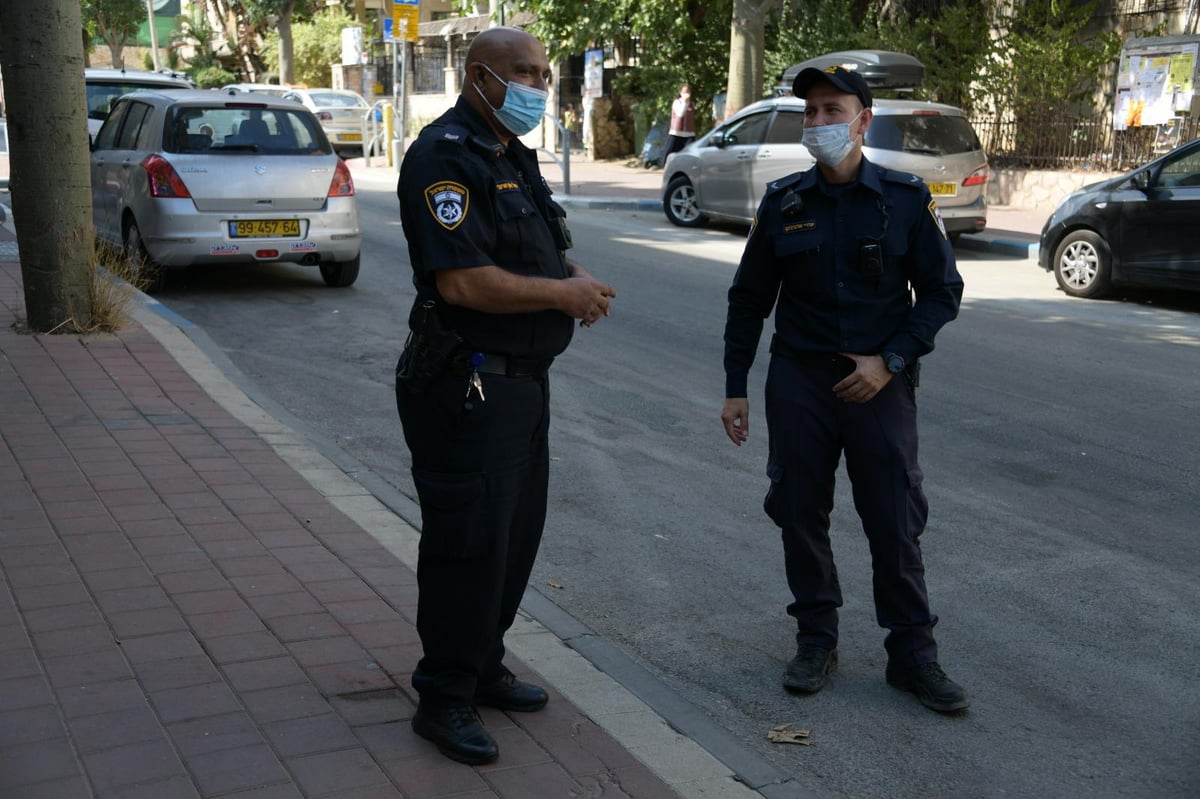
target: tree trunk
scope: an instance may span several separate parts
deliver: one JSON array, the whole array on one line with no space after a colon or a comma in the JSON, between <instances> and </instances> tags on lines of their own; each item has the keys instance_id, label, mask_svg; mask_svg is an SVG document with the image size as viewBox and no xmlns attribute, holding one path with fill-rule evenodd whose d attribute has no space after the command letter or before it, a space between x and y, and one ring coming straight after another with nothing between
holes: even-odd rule
<instances>
[{"instance_id":1,"label":"tree trunk","mask_svg":"<svg viewBox=\"0 0 1200 799\"><path fill-rule=\"evenodd\" d=\"M294 70L292 20L295 2L288 2L281 8L278 22L279 44L279 80L282 85L291 85L294 81Z\"/></svg>"},{"instance_id":2,"label":"tree trunk","mask_svg":"<svg viewBox=\"0 0 1200 799\"><path fill-rule=\"evenodd\" d=\"M762 96L764 71L765 25L766 14L776 5L777 0L734 0L732 17L728 81L725 114L726 118Z\"/></svg>"},{"instance_id":3,"label":"tree trunk","mask_svg":"<svg viewBox=\"0 0 1200 799\"><path fill-rule=\"evenodd\" d=\"M3 71L7 107L13 217L18 239L26 311L30 328L38 332L55 332L73 319L85 324L92 314L89 263L94 240L91 203L90 170L82 48L77 32L82 26L80 3L75 0L6 0L0 3L0 67Z\"/></svg>"}]
</instances>

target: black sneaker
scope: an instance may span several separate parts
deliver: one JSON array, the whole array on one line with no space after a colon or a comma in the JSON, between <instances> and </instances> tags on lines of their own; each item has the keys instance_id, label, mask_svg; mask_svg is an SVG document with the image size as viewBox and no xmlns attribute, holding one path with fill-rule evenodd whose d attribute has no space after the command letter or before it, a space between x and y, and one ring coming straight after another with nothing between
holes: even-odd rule
<instances>
[{"instance_id":1,"label":"black sneaker","mask_svg":"<svg viewBox=\"0 0 1200 799\"><path fill-rule=\"evenodd\" d=\"M919 664L909 667L894 667L889 663L886 672L886 679L889 684L900 689L915 693L921 703L936 711L945 713L963 710L969 707L970 701L967 691L949 678L938 664L936 662Z\"/></svg>"},{"instance_id":2,"label":"black sneaker","mask_svg":"<svg viewBox=\"0 0 1200 799\"><path fill-rule=\"evenodd\" d=\"M471 765L481 765L491 763L498 758L499 751L496 742L484 728L474 708L470 706L427 707L425 703L419 703L412 721L412 728L419 735L434 743L442 754L454 760Z\"/></svg>"},{"instance_id":3,"label":"black sneaker","mask_svg":"<svg viewBox=\"0 0 1200 799\"><path fill-rule=\"evenodd\" d=\"M786 668L782 682L786 689L803 693L813 693L819 691L826 684L828 675L836 669L837 661L837 648L829 649L810 644L799 644L795 655Z\"/></svg>"}]
</instances>

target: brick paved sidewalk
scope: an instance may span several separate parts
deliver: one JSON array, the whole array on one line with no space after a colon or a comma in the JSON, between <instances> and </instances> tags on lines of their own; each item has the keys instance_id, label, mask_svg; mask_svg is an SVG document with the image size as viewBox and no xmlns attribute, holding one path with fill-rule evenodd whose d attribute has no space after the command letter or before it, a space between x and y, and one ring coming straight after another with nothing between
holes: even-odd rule
<instances>
[{"instance_id":1,"label":"brick paved sidewalk","mask_svg":"<svg viewBox=\"0 0 1200 799\"><path fill-rule=\"evenodd\" d=\"M414 626L416 593L414 573L298 474L264 439L217 404L147 330L137 324L113 336L29 336L12 328L23 303L19 266L0 254L0 796L10 799L94 797L256 797L461 797L675 796L667 785L556 690L545 712L521 715L484 710L483 718L502 748L499 762L477 769L448 761L410 730L414 701L408 676L420 653ZM530 669L512 659L514 671L530 676Z\"/></svg>"}]
</instances>

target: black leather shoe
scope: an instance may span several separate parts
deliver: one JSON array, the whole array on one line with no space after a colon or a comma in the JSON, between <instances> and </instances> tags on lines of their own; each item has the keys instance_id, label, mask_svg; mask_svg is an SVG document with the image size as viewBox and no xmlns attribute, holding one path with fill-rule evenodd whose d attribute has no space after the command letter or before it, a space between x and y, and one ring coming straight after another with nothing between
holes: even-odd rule
<instances>
[{"instance_id":1,"label":"black leather shoe","mask_svg":"<svg viewBox=\"0 0 1200 799\"><path fill-rule=\"evenodd\" d=\"M541 709L548 703L548 694L542 687L518 680L512 673L506 670L500 679L488 685L477 687L475 700L477 705L491 707L506 711L521 712L533 712Z\"/></svg>"},{"instance_id":2,"label":"black leather shoe","mask_svg":"<svg viewBox=\"0 0 1200 799\"><path fill-rule=\"evenodd\" d=\"M819 691L826 684L828 676L837 668L837 648L829 649L810 644L800 644L797 648L797 652L786 668L782 682L786 689L803 693L813 693Z\"/></svg>"},{"instance_id":3,"label":"black leather shoe","mask_svg":"<svg viewBox=\"0 0 1200 799\"><path fill-rule=\"evenodd\" d=\"M419 735L434 743L442 754L454 760L471 765L481 765L490 763L498 759L499 751L496 742L484 728L474 708L469 706L429 707L424 703L419 703L412 721L413 730Z\"/></svg>"},{"instance_id":4,"label":"black leather shoe","mask_svg":"<svg viewBox=\"0 0 1200 799\"><path fill-rule=\"evenodd\" d=\"M967 691L949 678L938 664L934 662L905 667L889 665L886 670L886 680L890 685L916 694L920 702L933 710L945 713L963 710L969 706L970 701Z\"/></svg>"}]
</instances>

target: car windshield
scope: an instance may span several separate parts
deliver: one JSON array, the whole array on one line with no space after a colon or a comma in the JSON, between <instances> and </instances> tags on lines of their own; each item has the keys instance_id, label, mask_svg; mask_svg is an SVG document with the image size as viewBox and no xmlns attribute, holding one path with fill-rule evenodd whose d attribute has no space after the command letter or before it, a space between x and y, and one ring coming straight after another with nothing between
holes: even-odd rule
<instances>
[{"instance_id":1,"label":"car windshield","mask_svg":"<svg viewBox=\"0 0 1200 799\"><path fill-rule=\"evenodd\" d=\"M222 105L209 107L177 106L168 112L163 147L165 151L173 153L248 152L278 155L318 155L330 152L319 127L309 112L288 109L230 107Z\"/></svg>"},{"instance_id":2,"label":"car windshield","mask_svg":"<svg viewBox=\"0 0 1200 799\"><path fill-rule=\"evenodd\" d=\"M140 82L124 81L97 81L89 79L86 84L87 106L87 114L90 119L101 120L105 119L117 99L125 94L139 91L154 90L191 88L184 84L148 84Z\"/></svg>"},{"instance_id":3,"label":"car windshield","mask_svg":"<svg viewBox=\"0 0 1200 799\"><path fill-rule=\"evenodd\" d=\"M868 147L915 154L945 156L982 150L979 139L968 121L964 117L940 115L891 115L877 114L867 130L864 145Z\"/></svg>"},{"instance_id":4,"label":"car windshield","mask_svg":"<svg viewBox=\"0 0 1200 799\"><path fill-rule=\"evenodd\" d=\"M334 93L310 93L310 97L315 105L321 107L366 107L366 101L355 95Z\"/></svg>"}]
</instances>

